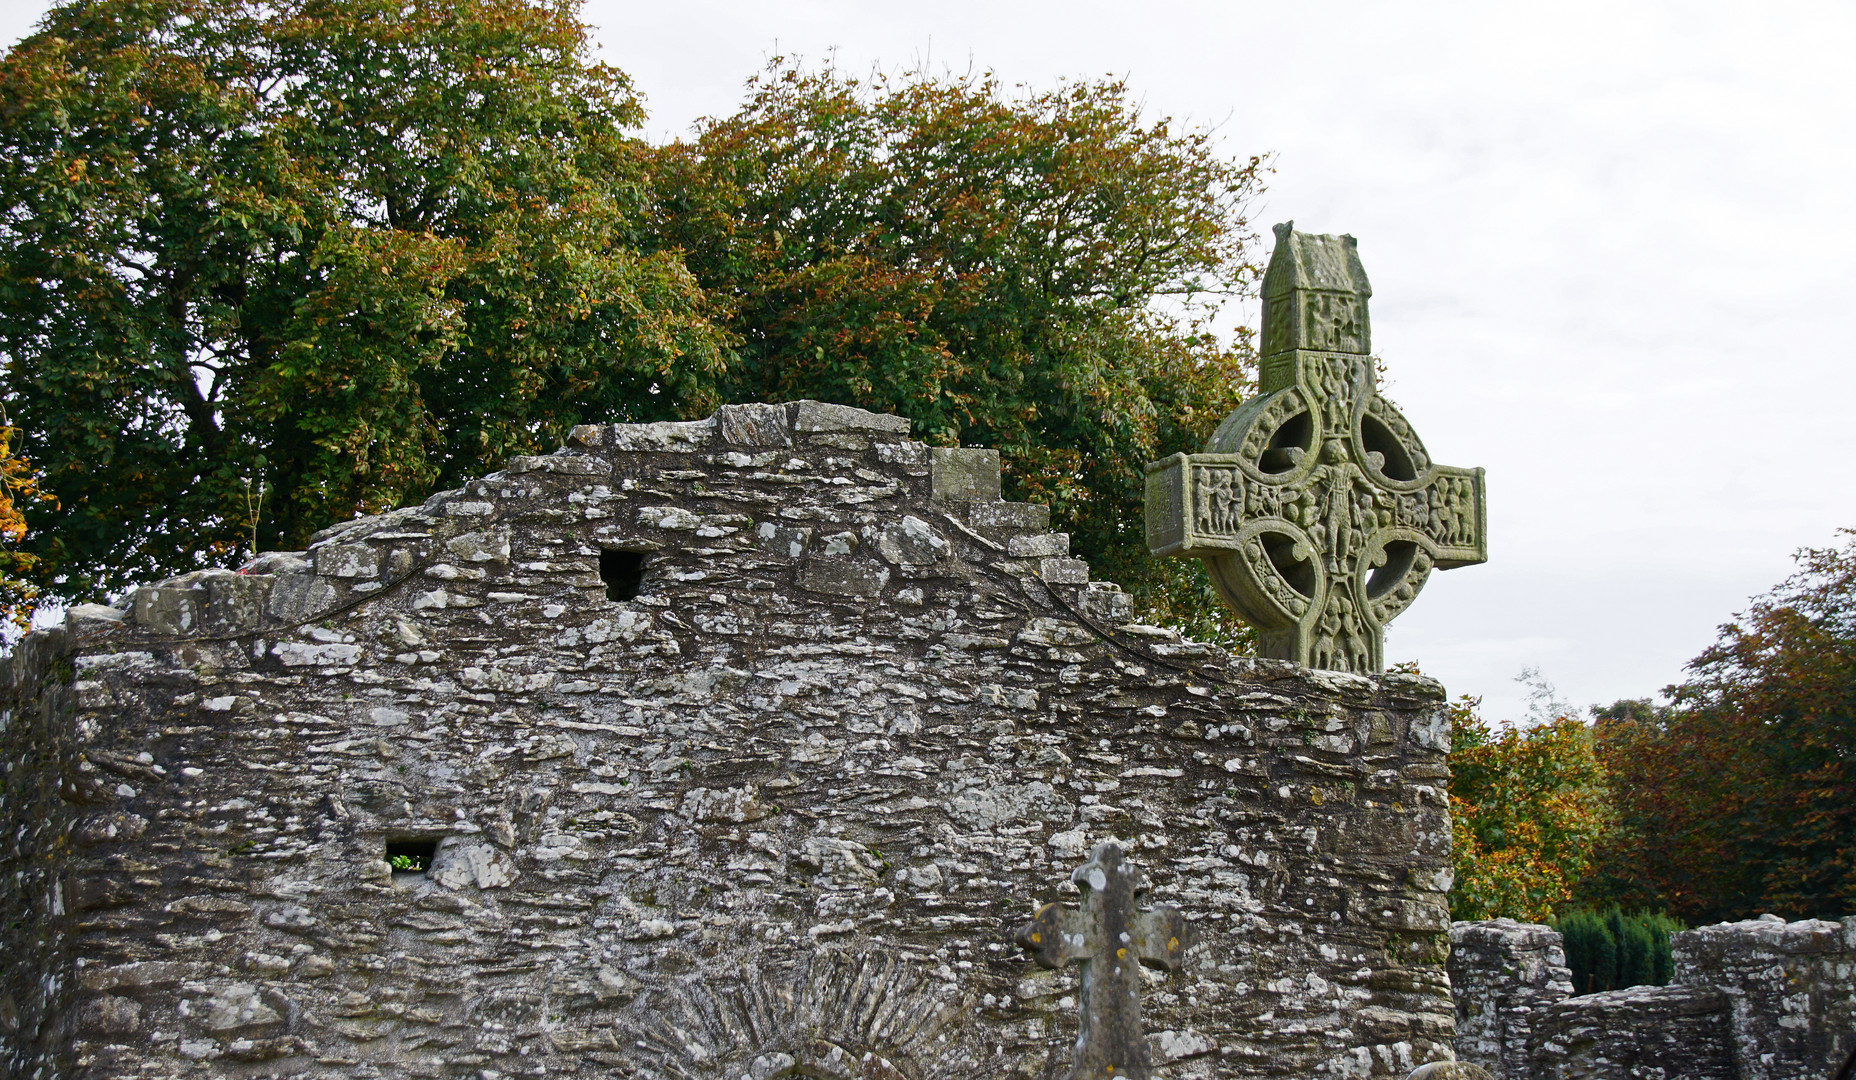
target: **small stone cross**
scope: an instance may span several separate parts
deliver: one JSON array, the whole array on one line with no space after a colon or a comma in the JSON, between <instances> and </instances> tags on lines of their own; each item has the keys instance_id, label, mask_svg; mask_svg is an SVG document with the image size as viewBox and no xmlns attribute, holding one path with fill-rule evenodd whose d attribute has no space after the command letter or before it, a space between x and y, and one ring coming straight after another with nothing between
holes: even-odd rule
<instances>
[{"instance_id":1,"label":"small stone cross","mask_svg":"<svg viewBox=\"0 0 1856 1080\"><path fill-rule=\"evenodd\" d=\"M1146 535L1152 554L1198 556L1221 597L1258 630L1258 654L1318 667L1365 673L1383 671L1383 628L1416 597L1433 568L1448 569L1487 561L1484 470L1436 465L1398 409L1378 395L1367 305L1371 292L1352 237L1295 233L1289 223L1275 226L1277 243L1264 279L1260 392L1226 418L1200 454L1174 456L1146 466Z\"/></svg>"},{"instance_id":2,"label":"small stone cross","mask_svg":"<svg viewBox=\"0 0 1856 1080\"><path fill-rule=\"evenodd\" d=\"M1151 1068L1140 1020L1140 963L1169 971L1177 970L1185 949L1192 943L1190 924L1171 906L1142 911L1137 905L1148 889L1146 879L1113 842L1097 845L1088 861L1071 874L1084 896L1076 909L1046 903L1017 934L1017 940L1041 966L1055 969L1074 959L1079 962L1081 981L1080 1033L1074 1049L1072 1080L1101 1080L1108 1077L1147 1080Z\"/></svg>"}]
</instances>

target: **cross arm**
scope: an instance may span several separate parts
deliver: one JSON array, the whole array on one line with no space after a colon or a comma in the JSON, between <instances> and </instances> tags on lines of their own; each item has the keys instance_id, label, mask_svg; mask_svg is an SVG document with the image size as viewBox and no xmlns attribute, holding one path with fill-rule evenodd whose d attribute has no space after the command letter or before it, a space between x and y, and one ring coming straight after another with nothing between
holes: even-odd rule
<instances>
[{"instance_id":1,"label":"cross arm","mask_svg":"<svg viewBox=\"0 0 1856 1080\"><path fill-rule=\"evenodd\" d=\"M1487 518L1484 469L1434 465L1428 482L1420 491L1398 496L1398 523L1415 529L1431 542L1437 568L1445 570L1487 562Z\"/></svg>"},{"instance_id":2,"label":"cross arm","mask_svg":"<svg viewBox=\"0 0 1856 1080\"><path fill-rule=\"evenodd\" d=\"M1170 971L1178 970L1185 950L1196 940L1196 931L1177 910L1168 905L1137 913L1129 925L1127 947L1145 966Z\"/></svg>"},{"instance_id":3,"label":"cross arm","mask_svg":"<svg viewBox=\"0 0 1856 1080\"><path fill-rule=\"evenodd\" d=\"M1084 913L1075 909L1065 909L1054 902L1042 906L1030 922L1021 927L1016 936L1017 943L1028 951L1040 966L1053 969L1061 967L1072 960L1090 957L1089 942L1093 928Z\"/></svg>"}]
</instances>

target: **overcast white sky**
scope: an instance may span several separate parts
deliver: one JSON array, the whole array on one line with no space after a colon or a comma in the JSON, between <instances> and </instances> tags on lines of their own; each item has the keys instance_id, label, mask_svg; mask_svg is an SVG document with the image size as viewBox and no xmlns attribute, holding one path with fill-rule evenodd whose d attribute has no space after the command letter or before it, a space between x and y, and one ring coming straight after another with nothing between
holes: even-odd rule
<instances>
[{"instance_id":1,"label":"overcast white sky","mask_svg":"<svg viewBox=\"0 0 1856 1080\"><path fill-rule=\"evenodd\" d=\"M647 99L653 136L681 135L697 117L732 112L744 80L776 52L836 59L840 68L990 67L1008 82L1047 86L1060 77L1124 76L1152 111L1215 128L1231 156L1273 152L1276 172L1253 217L1261 228L1292 217L1302 231L1354 233L1374 288L1375 349L1389 365L1388 387L1439 462L1488 468L1491 563L1433 576L1422 598L1390 629L1388 659L1416 659L1453 691L1485 695L1491 718L1519 717L1526 706L1513 676L1531 664L1576 705L1654 694L1714 637L1715 627L1788 573L1794 548L1834 544L1838 526L1856 526L1856 362L1856 203L1856 6L1846 2L1565 2L1550 4L1319 2L898 2L691 0L672 5L591 0L584 11L606 59L630 73ZM48 5L17 0L0 9L0 42L17 41Z\"/></svg>"}]
</instances>

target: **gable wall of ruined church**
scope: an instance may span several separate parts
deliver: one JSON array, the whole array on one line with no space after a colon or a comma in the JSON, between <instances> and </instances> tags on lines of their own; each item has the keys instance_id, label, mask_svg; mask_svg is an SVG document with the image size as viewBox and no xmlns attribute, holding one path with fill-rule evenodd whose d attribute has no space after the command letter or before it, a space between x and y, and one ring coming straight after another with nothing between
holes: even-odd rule
<instances>
[{"instance_id":1,"label":"gable wall of ruined church","mask_svg":"<svg viewBox=\"0 0 1856 1080\"><path fill-rule=\"evenodd\" d=\"M203 572L141 589L130 612L76 608L62 628L33 634L8 661L0 889L0 1052L18 1077L254 1076L951 1077L1051 1075L1075 1034L1075 969L1036 969L1011 945L1011 930L1044 901L1074 899L1066 877L1094 841L1116 837L1201 935L1180 973L1148 981L1145 1026L1167 1077L1397 1075L1448 1052L1446 744L1441 688L1417 676L1364 678L1238 658L1131 621L1127 596L1089 578L1041 507L1000 501L996 453L926 448L895 418L811 402L726 408L705 422L577 428L571 443L409 508L325 530L305 552L263 555L243 572ZM425 873L393 873L388 848L432 850Z\"/></svg>"}]
</instances>

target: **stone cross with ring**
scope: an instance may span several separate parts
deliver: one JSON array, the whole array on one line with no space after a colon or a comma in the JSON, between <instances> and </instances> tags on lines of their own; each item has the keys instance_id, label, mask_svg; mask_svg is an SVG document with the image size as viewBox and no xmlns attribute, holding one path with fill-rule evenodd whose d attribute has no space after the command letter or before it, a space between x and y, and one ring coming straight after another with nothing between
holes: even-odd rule
<instances>
[{"instance_id":1,"label":"stone cross with ring","mask_svg":"<svg viewBox=\"0 0 1856 1080\"><path fill-rule=\"evenodd\" d=\"M1484 471L1435 464L1400 411L1378 393L1367 306L1371 293L1353 237L1296 233L1292 222L1275 226L1276 246L1264 278L1260 392L1226 418L1199 455L1178 454L1146 466L1145 526L1152 554L1198 556L1221 597L1258 631L1258 655L1362 674L1383 671L1383 629L1422 589L1431 571L1481 563L1487 559Z\"/></svg>"},{"instance_id":2,"label":"stone cross with ring","mask_svg":"<svg viewBox=\"0 0 1856 1080\"><path fill-rule=\"evenodd\" d=\"M1074 959L1080 967L1080 1030L1073 1054L1072 1080L1101 1080L1109 1077L1147 1080L1151 1067L1140 1019L1140 964L1174 972L1192 941L1192 929L1178 911L1168 906L1142 911L1138 905L1148 888L1144 874L1125 859L1120 847L1111 842L1097 845L1088 861L1072 873L1072 880L1082 891L1082 902L1074 909L1046 903L1017 934L1017 940L1042 967L1055 969Z\"/></svg>"}]
</instances>

